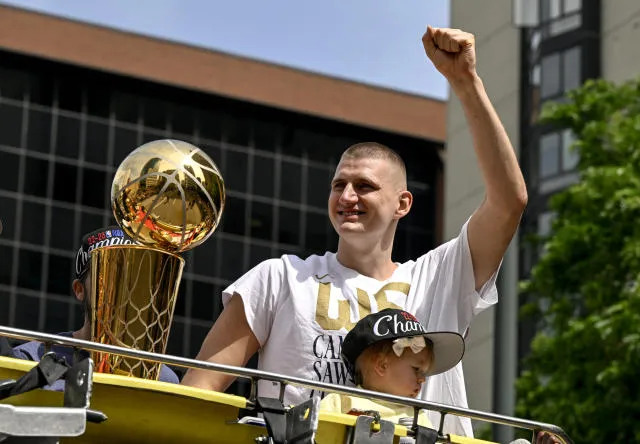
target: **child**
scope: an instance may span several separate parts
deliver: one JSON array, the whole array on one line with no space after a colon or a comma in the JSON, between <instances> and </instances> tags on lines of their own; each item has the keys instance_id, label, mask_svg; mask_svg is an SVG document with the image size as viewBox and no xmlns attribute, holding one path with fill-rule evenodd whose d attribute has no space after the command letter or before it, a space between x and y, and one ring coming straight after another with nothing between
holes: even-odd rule
<instances>
[{"instance_id":1,"label":"child","mask_svg":"<svg viewBox=\"0 0 640 444\"><path fill-rule=\"evenodd\" d=\"M458 333L448 332L427 332L417 319L406 311L395 309L387 309L371 314L361 319L345 337L342 348L342 357L354 378L356 385L365 389L400 396L414 398L418 396L426 377L442 373L452 368L460 362L464 353L464 340ZM334 393L327 396L320 402L320 409L330 411L358 415L368 411L377 411L381 418L398 423L400 418L415 416L413 407ZM433 427L424 412L420 412L418 423L426 427Z\"/></svg>"}]
</instances>

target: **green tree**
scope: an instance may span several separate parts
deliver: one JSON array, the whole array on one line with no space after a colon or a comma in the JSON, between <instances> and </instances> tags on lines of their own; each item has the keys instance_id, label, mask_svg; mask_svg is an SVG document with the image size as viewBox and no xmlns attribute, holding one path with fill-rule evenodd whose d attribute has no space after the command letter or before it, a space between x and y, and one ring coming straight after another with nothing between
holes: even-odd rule
<instances>
[{"instance_id":1,"label":"green tree","mask_svg":"<svg viewBox=\"0 0 640 444\"><path fill-rule=\"evenodd\" d=\"M603 80L590 81L568 95L568 101L546 106L540 118L546 123L573 130L576 140L573 146L579 154L580 182L551 197L550 208L555 214L551 235L543 241L543 253L532 271L530 279L521 283L522 294L537 303L527 305L523 311L536 314L541 328L532 343L531 352L523 363L523 371L517 382L517 415L559 425L578 443L625 443L640 442L640 291L640 80L617 85Z\"/></svg>"}]
</instances>

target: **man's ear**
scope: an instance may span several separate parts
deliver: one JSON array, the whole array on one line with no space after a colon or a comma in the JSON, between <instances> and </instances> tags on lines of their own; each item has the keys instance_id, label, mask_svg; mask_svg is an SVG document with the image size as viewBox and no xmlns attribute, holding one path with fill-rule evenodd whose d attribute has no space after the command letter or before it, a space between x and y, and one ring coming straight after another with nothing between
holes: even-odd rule
<instances>
[{"instance_id":1,"label":"man's ear","mask_svg":"<svg viewBox=\"0 0 640 444\"><path fill-rule=\"evenodd\" d=\"M74 294L76 298L79 302L83 302L85 298L85 291L84 286L80 280L76 279L74 279L72 283L72 287Z\"/></svg>"},{"instance_id":2,"label":"man's ear","mask_svg":"<svg viewBox=\"0 0 640 444\"><path fill-rule=\"evenodd\" d=\"M413 199L411 192L405 190L399 193L399 204L395 214L395 219L400 219L408 214L410 210L412 205Z\"/></svg>"}]
</instances>

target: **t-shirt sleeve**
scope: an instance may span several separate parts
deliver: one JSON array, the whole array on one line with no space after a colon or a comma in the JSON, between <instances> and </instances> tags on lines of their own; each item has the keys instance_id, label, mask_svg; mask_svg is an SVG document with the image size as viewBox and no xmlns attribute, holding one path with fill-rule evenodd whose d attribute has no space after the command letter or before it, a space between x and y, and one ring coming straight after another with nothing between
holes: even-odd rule
<instances>
[{"instance_id":1,"label":"t-shirt sleeve","mask_svg":"<svg viewBox=\"0 0 640 444\"><path fill-rule=\"evenodd\" d=\"M331 393L324 397L321 401L319 405L319 410L337 413L342 413L341 406L341 396L336 393Z\"/></svg>"},{"instance_id":2,"label":"t-shirt sleeve","mask_svg":"<svg viewBox=\"0 0 640 444\"><path fill-rule=\"evenodd\" d=\"M269 259L257 265L224 290L222 294L222 300L224 307L235 293L239 294L243 301L245 314L248 324L262 347L266 342L270 334L275 314L282 301L282 291L284 276L284 262L280 259Z\"/></svg>"},{"instance_id":3,"label":"t-shirt sleeve","mask_svg":"<svg viewBox=\"0 0 640 444\"><path fill-rule=\"evenodd\" d=\"M438 247L425 257L425 266L427 270L432 267L437 271L431 275L430 290L434 292L433 315L439 316L443 319L451 319L447 314L449 308L456 307L457 311L457 324L461 333L468 327L473 317L479 313L497 302L498 297L496 283L499 267L481 288L476 292L472 259L468 239L468 220L463 226L459 235L450 241Z\"/></svg>"}]
</instances>

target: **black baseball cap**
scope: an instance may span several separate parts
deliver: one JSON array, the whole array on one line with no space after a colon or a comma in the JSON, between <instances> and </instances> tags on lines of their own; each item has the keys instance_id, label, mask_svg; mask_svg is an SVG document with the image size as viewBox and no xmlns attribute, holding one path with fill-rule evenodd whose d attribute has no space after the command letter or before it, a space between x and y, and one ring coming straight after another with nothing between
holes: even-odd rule
<instances>
[{"instance_id":1,"label":"black baseball cap","mask_svg":"<svg viewBox=\"0 0 640 444\"><path fill-rule=\"evenodd\" d=\"M376 313L370 314L359 321L345 337L342 347L342 357L352 373L354 372L356 360L364 350L375 343L385 340L392 340L407 337L423 336L433 343L433 362L425 376L432 376L442 373L456 366L461 360L464 354L465 346L464 339L459 333L442 331L432 332L427 332L423 325L411 314L405 311L397 309L386 309Z\"/></svg>"},{"instance_id":2,"label":"black baseball cap","mask_svg":"<svg viewBox=\"0 0 640 444\"><path fill-rule=\"evenodd\" d=\"M96 249L110 246L121 245L129 245L136 244L119 226L109 226L88 233L83 236L80 247L76 254L76 259L73 274L73 279L82 279L86 274L89 268L91 252Z\"/></svg>"}]
</instances>

